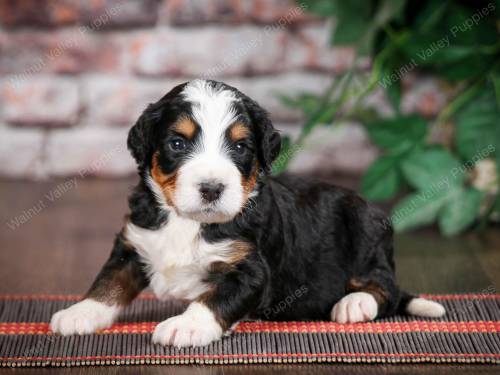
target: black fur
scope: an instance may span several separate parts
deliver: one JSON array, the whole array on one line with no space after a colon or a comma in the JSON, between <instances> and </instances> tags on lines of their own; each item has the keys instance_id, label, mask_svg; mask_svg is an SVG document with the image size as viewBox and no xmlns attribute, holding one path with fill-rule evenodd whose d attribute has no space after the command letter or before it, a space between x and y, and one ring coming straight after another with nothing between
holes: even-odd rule
<instances>
[{"instance_id":1,"label":"black fur","mask_svg":"<svg viewBox=\"0 0 500 375\"><path fill-rule=\"evenodd\" d=\"M253 127L254 132L256 136L256 143L261 146L258 149L258 154L261 168L268 173L270 172L272 163L279 154L281 146L281 139L279 133L274 128L266 111L250 98L243 96L243 102L245 107L249 114Z\"/></svg>"},{"instance_id":2,"label":"black fur","mask_svg":"<svg viewBox=\"0 0 500 375\"><path fill-rule=\"evenodd\" d=\"M165 223L168 218L168 213L160 208L153 194L142 179L134 189L128 200L130 211L130 218L132 222L139 226L144 228L157 229L163 224Z\"/></svg>"}]
</instances>

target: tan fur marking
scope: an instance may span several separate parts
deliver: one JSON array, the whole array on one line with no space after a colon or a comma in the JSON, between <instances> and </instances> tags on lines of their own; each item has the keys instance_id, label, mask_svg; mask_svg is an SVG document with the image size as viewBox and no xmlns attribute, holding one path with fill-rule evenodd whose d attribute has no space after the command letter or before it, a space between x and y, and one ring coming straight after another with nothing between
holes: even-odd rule
<instances>
[{"instance_id":1,"label":"tan fur marking","mask_svg":"<svg viewBox=\"0 0 500 375\"><path fill-rule=\"evenodd\" d=\"M356 278L352 278L349 282L347 288L348 292L364 292L372 294L375 299L379 305L384 304L388 298L387 292L383 289L376 282L370 281L364 281Z\"/></svg>"},{"instance_id":2,"label":"tan fur marking","mask_svg":"<svg viewBox=\"0 0 500 375\"><path fill-rule=\"evenodd\" d=\"M243 241L239 240L235 240L232 246L234 250L231 254L230 260L229 262L233 264L236 264L243 260L249 254L252 249L252 245L250 243Z\"/></svg>"},{"instance_id":3,"label":"tan fur marking","mask_svg":"<svg viewBox=\"0 0 500 375\"><path fill-rule=\"evenodd\" d=\"M144 288L140 286L140 281L134 278L129 269L116 269L112 268L100 276L85 295L85 298L90 298L111 306L117 304L123 306L128 305L140 292ZM126 238L126 225L120 233L120 239L127 251L135 251L134 247Z\"/></svg>"},{"instance_id":4,"label":"tan fur marking","mask_svg":"<svg viewBox=\"0 0 500 375\"><path fill-rule=\"evenodd\" d=\"M236 142L241 140L245 138L249 135L249 131L247 127L244 124L240 123L235 123L230 129L230 137L233 142Z\"/></svg>"},{"instance_id":5,"label":"tan fur marking","mask_svg":"<svg viewBox=\"0 0 500 375\"><path fill-rule=\"evenodd\" d=\"M194 137L196 130L196 126L191 119L186 117L177 122L174 126L174 130L188 139L192 139Z\"/></svg>"},{"instance_id":6,"label":"tan fur marking","mask_svg":"<svg viewBox=\"0 0 500 375\"><path fill-rule=\"evenodd\" d=\"M241 186L242 184L244 194L243 199L242 209L245 207L248 199L249 194L253 191L257 182L257 179L259 171L259 165L257 161L256 164L252 173L247 180L243 175L241 178Z\"/></svg>"},{"instance_id":7,"label":"tan fur marking","mask_svg":"<svg viewBox=\"0 0 500 375\"><path fill-rule=\"evenodd\" d=\"M177 172L170 174L164 174L159 165L157 158L159 157L157 153L153 155L152 162L151 175L153 179L160 187L165 197L166 201L169 205L174 206L172 198L176 188L176 184Z\"/></svg>"}]
</instances>

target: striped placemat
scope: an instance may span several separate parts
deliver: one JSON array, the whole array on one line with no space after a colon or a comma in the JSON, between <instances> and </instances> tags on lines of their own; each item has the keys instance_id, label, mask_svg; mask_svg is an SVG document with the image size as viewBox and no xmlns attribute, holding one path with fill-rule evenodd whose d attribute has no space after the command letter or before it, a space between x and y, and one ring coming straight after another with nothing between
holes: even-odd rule
<instances>
[{"instance_id":1,"label":"striped placemat","mask_svg":"<svg viewBox=\"0 0 500 375\"><path fill-rule=\"evenodd\" d=\"M112 327L92 335L62 337L51 333L48 322L53 313L74 303L80 297L47 295L29 296L0 296L0 362L2 366L63 366L137 364L184 364L332 362L364 363L368 362L409 363L423 362L500 363L500 294L432 295L424 297L440 301L447 308L447 316L438 320L399 316L367 323L341 324L330 322L277 322L245 321L238 324L231 335L204 347L178 349L170 346L152 345L151 335L157 323L181 312L185 306L177 302L161 302L148 295L142 296L126 309L119 322Z\"/></svg>"}]
</instances>

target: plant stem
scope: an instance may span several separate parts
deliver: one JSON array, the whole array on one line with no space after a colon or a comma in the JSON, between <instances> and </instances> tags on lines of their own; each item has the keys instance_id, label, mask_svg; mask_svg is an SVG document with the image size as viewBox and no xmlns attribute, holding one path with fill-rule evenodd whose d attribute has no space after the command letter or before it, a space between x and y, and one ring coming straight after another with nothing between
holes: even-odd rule
<instances>
[{"instance_id":1,"label":"plant stem","mask_svg":"<svg viewBox=\"0 0 500 375\"><path fill-rule=\"evenodd\" d=\"M496 69L496 67L500 65L500 60L494 63L486 69L485 74L480 76L475 82L462 92L456 97L444 108L440 112L436 118L434 122L434 126L439 126L445 122L460 109L471 99L473 98L476 93L482 86L488 74Z\"/></svg>"},{"instance_id":2,"label":"plant stem","mask_svg":"<svg viewBox=\"0 0 500 375\"><path fill-rule=\"evenodd\" d=\"M435 125L441 124L445 122L476 94L476 93L482 85L484 78L480 78L480 79L463 91L455 98L444 108L440 111L435 121Z\"/></svg>"}]
</instances>

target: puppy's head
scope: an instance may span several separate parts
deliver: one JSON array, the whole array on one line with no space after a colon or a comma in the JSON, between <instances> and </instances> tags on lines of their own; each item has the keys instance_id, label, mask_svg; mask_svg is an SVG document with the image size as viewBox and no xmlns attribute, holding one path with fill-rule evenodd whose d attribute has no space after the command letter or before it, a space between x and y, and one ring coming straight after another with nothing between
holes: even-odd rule
<instances>
[{"instance_id":1,"label":"puppy's head","mask_svg":"<svg viewBox=\"0 0 500 375\"><path fill-rule=\"evenodd\" d=\"M266 113L258 104L234 88L219 82L203 80L195 80L176 87L157 102L148 106L129 133L128 146L138 165L141 176L145 178L160 202L168 209L173 209L181 216L206 223L227 222L240 212L254 192L259 176L268 173L274 160L279 153L281 141Z\"/></svg>"}]
</instances>

